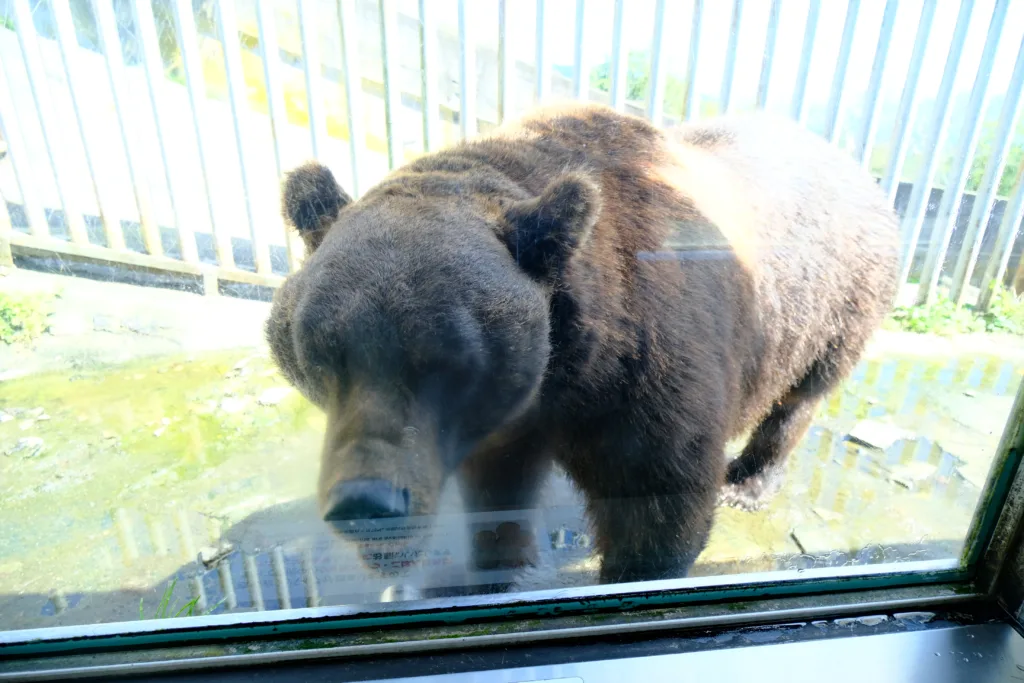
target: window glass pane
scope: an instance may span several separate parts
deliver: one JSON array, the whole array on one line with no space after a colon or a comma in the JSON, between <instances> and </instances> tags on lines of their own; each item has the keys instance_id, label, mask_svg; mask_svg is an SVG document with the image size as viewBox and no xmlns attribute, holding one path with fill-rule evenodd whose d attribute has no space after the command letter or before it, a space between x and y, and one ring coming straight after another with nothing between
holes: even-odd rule
<instances>
[{"instance_id":1,"label":"window glass pane","mask_svg":"<svg viewBox=\"0 0 1024 683\"><path fill-rule=\"evenodd\" d=\"M968 2L707 2L570 0L267 0L0 0L0 327L0 626L2 630L701 578L702 586L796 576L797 569L854 574L888 568L954 567L961 556L1024 373L1024 183L1021 179L1024 5L1003 0Z\"/></svg>"}]
</instances>

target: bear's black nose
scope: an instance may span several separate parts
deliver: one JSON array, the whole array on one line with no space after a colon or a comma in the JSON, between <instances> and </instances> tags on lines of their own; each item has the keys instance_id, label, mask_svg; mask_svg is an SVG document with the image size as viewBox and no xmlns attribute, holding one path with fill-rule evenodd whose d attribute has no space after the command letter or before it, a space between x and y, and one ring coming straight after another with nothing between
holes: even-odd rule
<instances>
[{"instance_id":1,"label":"bear's black nose","mask_svg":"<svg viewBox=\"0 0 1024 683\"><path fill-rule=\"evenodd\" d=\"M342 532L355 531L358 525L347 523L363 520L403 517L409 514L409 489L399 489L387 480L372 478L361 478L341 482L333 487L330 493L328 508L324 518Z\"/></svg>"}]
</instances>

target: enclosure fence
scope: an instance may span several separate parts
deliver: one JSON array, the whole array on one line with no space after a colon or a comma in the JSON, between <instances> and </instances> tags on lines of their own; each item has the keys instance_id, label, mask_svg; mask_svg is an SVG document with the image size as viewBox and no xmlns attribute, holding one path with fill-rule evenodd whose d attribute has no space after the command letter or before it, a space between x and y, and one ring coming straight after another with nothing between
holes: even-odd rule
<instances>
[{"instance_id":1,"label":"enclosure fence","mask_svg":"<svg viewBox=\"0 0 1024 683\"><path fill-rule=\"evenodd\" d=\"M844 13L825 106L817 123L808 93L809 75L821 49L822 0L764 0L767 16L748 37L762 46L755 94L740 98L741 36L750 1L654 0L649 48L638 66L625 42L626 0L575 0L574 25L551 25L551 0L496 0L495 51L477 40L483 2L429 0L0 0L0 199L0 262L11 266L23 255L46 255L201 278L208 294L217 292L220 281L276 286L302 263L301 244L284 228L277 202L282 173L310 157L328 165L356 198L390 170L417 156L489 130L535 104L558 99L596 100L668 127L714 114L768 107L770 102L853 155L877 179L902 218L902 278L919 304L947 294L953 301L986 307L998 286L1024 287L1019 230L1024 211L1022 173L1008 165L1022 146L1016 137L1024 88L1024 41L997 107L990 82L1013 0L959 2L937 90L924 110L921 81L941 2L925 0L900 24L900 0L886 0L870 51L858 50L855 38L864 9L860 0L829 3ZM588 63L588 12L611 13L611 53L604 64ZM779 66L780 15L800 7L799 57L793 70ZM516 58L515 14L526 9L533 13L533 61ZM975 70L961 76L971 23L987 27ZM883 80L899 78L903 86L891 122L883 126ZM889 49L899 40L912 41L908 64L893 75ZM865 90L853 92L847 75L855 63L871 63ZM726 6L730 19L725 34L707 29L707 15ZM572 40L572 65L553 64L552 45ZM726 46L721 70L704 65L708 44ZM669 43L686 37L685 64L669 62ZM456 12L454 33L443 31L439 17L450 7ZM775 93L781 78L791 85L789 101L780 107ZM957 100L955 84L971 75L967 99ZM981 147L989 107L997 109L986 145ZM883 159L876 141L891 126ZM673 83L682 83L682 99L669 101ZM634 88L641 67L646 85Z\"/></svg>"}]
</instances>

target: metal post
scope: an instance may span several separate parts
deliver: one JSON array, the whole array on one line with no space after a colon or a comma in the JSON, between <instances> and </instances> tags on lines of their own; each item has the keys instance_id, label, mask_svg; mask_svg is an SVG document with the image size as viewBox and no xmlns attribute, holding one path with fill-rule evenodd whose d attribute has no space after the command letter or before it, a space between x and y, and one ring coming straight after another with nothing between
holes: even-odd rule
<instances>
[{"instance_id":1,"label":"metal post","mask_svg":"<svg viewBox=\"0 0 1024 683\"><path fill-rule=\"evenodd\" d=\"M49 162L54 174L57 188L72 242L79 244L89 244L88 236L83 215L74 197L70 175L67 168L58 159L54 141L55 125L52 119L54 107L46 85L47 77L42 62L29 0L13 0L15 26L20 49L29 78L30 89L36 109Z\"/></svg>"},{"instance_id":2,"label":"metal post","mask_svg":"<svg viewBox=\"0 0 1024 683\"><path fill-rule=\"evenodd\" d=\"M612 30L612 48L610 64L610 96L611 106L618 111L624 111L628 88L628 56L623 44L624 0L615 0Z\"/></svg>"},{"instance_id":3,"label":"metal post","mask_svg":"<svg viewBox=\"0 0 1024 683\"><path fill-rule=\"evenodd\" d=\"M687 69L687 86L685 120L694 122L700 115L700 92L698 86L699 65L698 61L699 55L703 9L703 0L694 0L693 11L691 22L690 45Z\"/></svg>"},{"instance_id":4,"label":"metal post","mask_svg":"<svg viewBox=\"0 0 1024 683\"><path fill-rule=\"evenodd\" d=\"M743 6L743 0L734 0L731 20L731 24L720 95L720 113L727 113L731 110L732 100L732 90L737 53Z\"/></svg>"},{"instance_id":5,"label":"metal post","mask_svg":"<svg viewBox=\"0 0 1024 683\"><path fill-rule=\"evenodd\" d=\"M899 0L887 0L884 11L865 100L864 118L857 142L857 157L864 168L869 168L881 100L879 96L885 71L887 58L895 23Z\"/></svg>"},{"instance_id":6,"label":"metal post","mask_svg":"<svg viewBox=\"0 0 1024 683\"><path fill-rule=\"evenodd\" d=\"M357 199L361 194L360 159L366 140L366 135L363 116L365 112L362 85L358 62L358 19L354 3L347 0L339 0L339 11L344 73L344 89L346 101L346 116L349 129L350 157L352 177L351 195Z\"/></svg>"},{"instance_id":7,"label":"metal post","mask_svg":"<svg viewBox=\"0 0 1024 683\"><path fill-rule=\"evenodd\" d=\"M965 187L977 146L989 97L991 71L995 61L1010 0L997 0L993 13L975 80L968 102L968 110L957 142L952 171L954 177L947 180L931 235L928 252L918 294L918 303L924 303L934 299L942 267L956 223ZM986 229L984 224L974 225L973 220L980 217L978 210L989 201L979 195L976 199L964 244L956 263L950 297L958 305L962 304L967 285ZM1013 137L1011 122L1001 120L1000 125L1005 127L1002 137ZM999 184L997 178L993 186L992 194ZM975 245L974 234L980 235ZM1005 105L1003 115L1008 115ZM997 159L989 159L989 165Z\"/></svg>"},{"instance_id":8,"label":"metal post","mask_svg":"<svg viewBox=\"0 0 1024 683\"><path fill-rule=\"evenodd\" d=\"M214 203L214 195L203 133L203 122L206 118L205 109L205 84L203 76L192 4L190 0L176 0L172 5L186 80L186 86L191 108L193 126L196 138L203 184L207 195L207 206L211 227L215 240L218 261L221 266L227 268L234 268L234 262L231 238L223 226L217 226L213 207Z\"/></svg>"},{"instance_id":9,"label":"metal post","mask_svg":"<svg viewBox=\"0 0 1024 683\"><path fill-rule=\"evenodd\" d=\"M791 107L791 117L802 124L806 119L806 101L805 94L815 43L816 33L820 16L821 0L811 0L805 24L801 54Z\"/></svg>"},{"instance_id":10,"label":"metal post","mask_svg":"<svg viewBox=\"0 0 1024 683\"><path fill-rule=\"evenodd\" d=\"M842 117L844 112L845 96L846 92L845 81L853 45L859 12L860 0L849 0L844 25L839 52L833 78L827 111L826 130L826 138L833 143L838 143L842 132Z\"/></svg>"},{"instance_id":11,"label":"metal post","mask_svg":"<svg viewBox=\"0 0 1024 683\"><path fill-rule=\"evenodd\" d=\"M893 134L890 138L896 146L891 152L885 175L880 184L892 204L899 186L903 167L911 142L911 134L915 120L920 97L918 85L924 59L927 49L937 3L933 2L923 2L922 8L907 74L897 111Z\"/></svg>"},{"instance_id":12,"label":"metal post","mask_svg":"<svg viewBox=\"0 0 1024 683\"><path fill-rule=\"evenodd\" d=\"M585 63L584 47L585 35L584 23L585 19L585 0L576 0L575 26L574 37L574 58L573 89L574 97L579 100L589 99L589 69Z\"/></svg>"},{"instance_id":13,"label":"metal post","mask_svg":"<svg viewBox=\"0 0 1024 683\"><path fill-rule=\"evenodd\" d=\"M97 203L99 218L104 231L107 247L119 251L124 251L124 237L120 223L104 206L104 199L97 181L96 165L91 151L81 112L81 99L74 67L79 48L70 5L64 2L52 2L51 6L55 24L58 46L65 78L68 86L74 118L82 145L87 172Z\"/></svg>"},{"instance_id":14,"label":"metal post","mask_svg":"<svg viewBox=\"0 0 1024 683\"><path fill-rule=\"evenodd\" d=\"M762 109L766 107L769 93L772 69L776 46L781 6L781 0L772 0L769 12L769 17L758 90L756 104L757 108Z\"/></svg>"},{"instance_id":15,"label":"metal post","mask_svg":"<svg viewBox=\"0 0 1024 683\"><path fill-rule=\"evenodd\" d=\"M280 52L272 2L255 2L258 38L262 55L264 77L268 103L271 133L274 143L275 170L279 181L284 178L282 143L287 125L287 116L283 90L283 81L280 68ZM284 236L288 257L289 271L294 272L301 266L303 250L297 234L285 226Z\"/></svg>"},{"instance_id":16,"label":"metal post","mask_svg":"<svg viewBox=\"0 0 1024 683\"><path fill-rule=\"evenodd\" d=\"M271 274L272 269L268 242L257 227L256 214L252 194L253 181L251 175L253 166L250 160L245 132L249 129L245 121L249 116L249 109L245 98L246 88L242 69L238 25L235 10L234 0L222 0L215 4L223 52L229 102L232 115L246 215L257 274Z\"/></svg>"},{"instance_id":17,"label":"metal post","mask_svg":"<svg viewBox=\"0 0 1024 683\"><path fill-rule=\"evenodd\" d=\"M198 251L192 227L179 219L172 178L168 161L167 144L164 136L160 113L164 108L161 103L165 88L162 59L159 49L159 41L152 9L151 0L136 0L130 4L133 15L133 20L138 32L138 38L145 75L151 111L153 116L159 151L161 165L180 246L183 260L190 263L199 263Z\"/></svg>"},{"instance_id":18,"label":"metal post","mask_svg":"<svg viewBox=\"0 0 1024 683\"><path fill-rule=\"evenodd\" d=\"M470 17L466 15L470 11L466 0L458 0L458 32L460 48L459 73L460 83L460 131L463 139L475 136L477 129L475 43L469 33L468 25Z\"/></svg>"},{"instance_id":19,"label":"metal post","mask_svg":"<svg viewBox=\"0 0 1024 683\"><path fill-rule=\"evenodd\" d=\"M918 239L923 222L941 150L944 144L948 126L952 91L960 65L962 51L969 25L974 0L963 0L961 5L933 112L933 119L925 145L925 162L915 182L902 226L904 252L899 282L906 282L912 263Z\"/></svg>"}]
</instances>

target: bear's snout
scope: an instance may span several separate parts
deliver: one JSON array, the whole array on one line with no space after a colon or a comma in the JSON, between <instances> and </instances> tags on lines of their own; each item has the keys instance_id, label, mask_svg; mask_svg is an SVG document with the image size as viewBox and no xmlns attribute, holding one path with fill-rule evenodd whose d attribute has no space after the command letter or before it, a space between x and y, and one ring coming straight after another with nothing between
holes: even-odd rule
<instances>
[{"instance_id":1,"label":"bear's snout","mask_svg":"<svg viewBox=\"0 0 1024 683\"><path fill-rule=\"evenodd\" d=\"M325 518L340 533L350 533L360 530L359 521L403 517L408 516L410 508L410 494L408 489L395 487L390 481L377 478L358 478L340 482L329 490Z\"/></svg>"}]
</instances>

